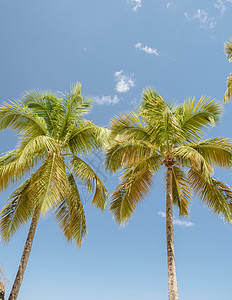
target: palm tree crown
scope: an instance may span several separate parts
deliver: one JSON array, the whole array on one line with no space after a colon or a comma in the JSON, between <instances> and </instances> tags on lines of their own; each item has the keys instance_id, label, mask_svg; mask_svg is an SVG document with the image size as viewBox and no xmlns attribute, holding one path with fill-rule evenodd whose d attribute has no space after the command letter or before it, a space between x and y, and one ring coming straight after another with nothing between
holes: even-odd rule
<instances>
[{"instance_id":1,"label":"palm tree crown","mask_svg":"<svg viewBox=\"0 0 232 300\"><path fill-rule=\"evenodd\" d=\"M188 215L189 205L193 190L195 190L202 201L216 213L224 216L226 220L231 221L230 201L232 196L230 187L213 177L213 165L220 167L231 167L231 153L232 145L231 140L222 138L202 139L204 135L204 128L217 122L222 112L221 106L217 101L202 97L196 104L194 99L186 100L182 106L176 106L165 102L162 97L153 90L145 90L143 96L143 100L139 110L139 115L132 113L115 118L112 122L110 138L114 140L113 145L106 151L106 168L114 172L123 168L122 181L113 194L110 208L115 216L117 222L122 223L127 221L135 210L135 206L140 201L151 185L153 176L162 166L172 166L172 173L173 183L172 190L174 203L179 209L180 215Z\"/></svg>"},{"instance_id":2,"label":"palm tree crown","mask_svg":"<svg viewBox=\"0 0 232 300\"><path fill-rule=\"evenodd\" d=\"M51 210L55 211L56 218L67 240L74 240L79 247L82 239L86 234L86 225L84 211L78 190L76 180L81 181L90 192L95 190L92 203L104 211L107 193L103 183L97 175L80 155L89 153L101 146L104 129L98 127L91 122L83 119L83 115L87 113L91 107L91 101L81 97L81 86L77 83L64 98L59 98L54 93L36 91L26 93L22 101L6 103L0 108L0 131L10 127L16 131L20 138L17 148L0 157L0 190L21 178L27 173L34 172L11 196L8 203L1 212L1 232L3 240L7 242L11 236L19 227L30 219L36 207L44 214Z\"/></svg>"},{"instance_id":3,"label":"palm tree crown","mask_svg":"<svg viewBox=\"0 0 232 300\"><path fill-rule=\"evenodd\" d=\"M106 168L114 172L122 170L121 182L113 193L110 208L116 221L120 224L126 223L134 212L136 207L151 187L154 174L163 166L166 168L166 193L167 197L166 208L168 264L173 264L169 274L174 276L169 288L169 300L178 299L177 288L175 276L173 230L172 218L172 204L176 205L179 209L179 215L189 215L189 205L194 190L202 201L216 214L221 215L229 222L231 221L231 213L232 189L226 184L213 177L214 170L213 166L230 168L231 164L232 152L232 141L224 138L204 138L204 130L206 126L215 124L222 113L222 106L214 100L202 97L196 104L195 99L186 100L182 106L166 103L163 98L152 89L144 90L143 98L138 115L132 112L115 118L111 123L111 129L110 138L113 142L106 152ZM175 285L176 291L170 291Z\"/></svg>"}]
</instances>

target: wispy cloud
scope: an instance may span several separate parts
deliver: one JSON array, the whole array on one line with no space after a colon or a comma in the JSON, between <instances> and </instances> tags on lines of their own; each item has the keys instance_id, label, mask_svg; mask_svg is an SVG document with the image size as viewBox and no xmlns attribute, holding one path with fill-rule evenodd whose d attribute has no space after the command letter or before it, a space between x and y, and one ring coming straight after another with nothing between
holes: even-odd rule
<instances>
[{"instance_id":1,"label":"wispy cloud","mask_svg":"<svg viewBox=\"0 0 232 300\"><path fill-rule=\"evenodd\" d=\"M228 3L232 4L232 0L217 0L214 4L215 8L216 8L220 11L221 15L225 15L224 14L227 8Z\"/></svg>"},{"instance_id":2,"label":"wispy cloud","mask_svg":"<svg viewBox=\"0 0 232 300\"><path fill-rule=\"evenodd\" d=\"M217 0L214 4L215 8L217 8L220 12L222 16L226 10L226 6L224 1L222 0Z\"/></svg>"},{"instance_id":3,"label":"wispy cloud","mask_svg":"<svg viewBox=\"0 0 232 300\"><path fill-rule=\"evenodd\" d=\"M128 2L133 6L132 10L136 12L140 7L141 9L142 3L142 1L140 0L128 0Z\"/></svg>"},{"instance_id":4,"label":"wispy cloud","mask_svg":"<svg viewBox=\"0 0 232 300\"><path fill-rule=\"evenodd\" d=\"M159 55L157 51L157 49L152 48L146 45L142 45L142 43L138 43L135 45L135 49L136 48L142 51L143 51L148 54Z\"/></svg>"},{"instance_id":5,"label":"wispy cloud","mask_svg":"<svg viewBox=\"0 0 232 300\"><path fill-rule=\"evenodd\" d=\"M113 96L114 97L110 96L103 96L99 97L99 96L92 97L93 101L98 104L100 105L104 105L106 104L110 105L111 104L115 104L119 102L120 101L117 95Z\"/></svg>"},{"instance_id":6,"label":"wispy cloud","mask_svg":"<svg viewBox=\"0 0 232 300\"><path fill-rule=\"evenodd\" d=\"M190 227L194 226L194 223L187 221L177 218L173 217L173 224L178 226L185 227ZM161 216L161 217L166 218L166 213L161 211L157 213Z\"/></svg>"},{"instance_id":7,"label":"wispy cloud","mask_svg":"<svg viewBox=\"0 0 232 300\"><path fill-rule=\"evenodd\" d=\"M121 70L114 73L114 74L116 82L116 86L115 88L117 92L122 93L128 92L130 89L131 88L135 86L135 80L133 79L133 75L125 75L123 70Z\"/></svg>"},{"instance_id":8,"label":"wispy cloud","mask_svg":"<svg viewBox=\"0 0 232 300\"><path fill-rule=\"evenodd\" d=\"M216 21L214 17L210 17L208 13L204 10L202 9L198 9L196 13L192 14L187 14L189 13L185 12L184 15L188 21L195 21L195 20L200 22L201 26L206 28L213 29L216 25Z\"/></svg>"}]
</instances>

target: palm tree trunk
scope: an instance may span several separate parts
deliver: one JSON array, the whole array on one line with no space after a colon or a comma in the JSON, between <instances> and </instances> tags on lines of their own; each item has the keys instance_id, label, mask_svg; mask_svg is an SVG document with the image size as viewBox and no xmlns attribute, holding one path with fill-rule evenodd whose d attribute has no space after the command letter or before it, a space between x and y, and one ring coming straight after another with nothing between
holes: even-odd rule
<instances>
[{"instance_id":1,"label":"palm tree trunk","mask_svg":"<svg viewBox=\"0 0 232 300\"><path fill-rule=\"evenodd\" d=\"M0 293L0 300L4 300L5 298L5 290L1 290Z\"/></svg>"},{"instance_id":2,"label":"palm tree trunk","mask_svg":"<svg viewBox=\"0 0 232 300\"><path fill-rule=\"evenodd\" d=\"M173 211L172 180L172 167L169 166L167 169L167 181L166 202L166 236L167 248L168 270L168 280L169 296L169 300L177 300L179 299L178 294L175 263L174 246L174 241L173 220Z\"/></svg>"},{"instance_id":3,"label":"palm tree trunk","mask_svg":"<svg viewBox=\"0 0 232 300\"><path fill-rule=\"evenodd\" d=\"M40 213L40 209L41 208L37 207L34 212L31 223L26 242L24 248L20 263L16 277L8 300L16 300L18 296L19 291L23 278L24 274L27 264L31 250L34 237L39 218Z\"/></svg>"}]
</instances>

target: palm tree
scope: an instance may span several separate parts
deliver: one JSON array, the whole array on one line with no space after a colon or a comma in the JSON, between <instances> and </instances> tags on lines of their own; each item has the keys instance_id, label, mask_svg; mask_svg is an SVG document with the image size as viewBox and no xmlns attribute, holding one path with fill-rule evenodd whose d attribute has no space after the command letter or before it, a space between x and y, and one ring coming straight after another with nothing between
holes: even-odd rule
<instances>
[{"instance_id":1,"label":"palm tree","mask_svg":"<svg viewBox=\"0 0 232 300\"><path fill-rule=\"evenodd\" d=\"M203 203L211 209L213 213L222 216L229 222L231 221L231 212L232 190L230 186L213 177L213 166L230 168L231 164L232 152L232 144L231 140L218 137L214 138L203 139L205 126L215 124L222 113L222 107L217 101L202 97L196 104L195 99L186 100L181 106L166 103L162 97L153 90L149 89L144 91L142 103L139 109L139 115L132 112L116 117L111 123L110 139L112 143L106 151L106 168L114 172L122 170L121 182L116 188L112 195L112 200L110 207L116 222L121 225L126 223L134 212L138 204L151 187L154 174L164 167L166 171L166 233L168 268L169 300L178 300L178 294L174 250L173 215L173 205L179 207L179 216L188 216L190 200L194 189Z\"/></svg>"},{"instance_id":2,"label":"palm tree","mask_svg":"<svg viewBox=\"0 0 232 300\"><path fill-rule=\"evenodd\" d=\"M91 109L91 101L81 97L81 87L78 83L64 97L60 98L55 94L48 92L43 93L39 91L27 92L21 101L5 103L0 108L0 130L11 128L15 130L20 137L19 143L16 149L9 151L0 158L0 190L4 189L21 178L25 178L25 174L31 174L10 197L8 203L1 211L0 228L3 241L8 242L12 235L25 223L31 219L31 223L18 271L9 298L11 300L16 300L21 284L31 249L36 228L40 215L52 210L55 214L59 226L68 241L74 241L79 247L87 232L84 210L78 189L78 183L84 185L86 189L94 194L92 204L104 211L107 196L107 192L103 183L91 167L85 162L83 157L101 146L106 131L82 117Z\"/></svg>"},{"instance_id":3,"label":"palm tree","mask_svg":"<svg viewBox=\"0 0 232 300\"><path fill-rule=\"evenodd\" d=\"M223 98L223 103L232 99L232 73L231 73L228 78L227 85L228 87L225 93L224 100ZM229 40L231 41L225 43L224 48L225 53L230 62L232 61L232 40Z\"/></svg>"}]
</instances>

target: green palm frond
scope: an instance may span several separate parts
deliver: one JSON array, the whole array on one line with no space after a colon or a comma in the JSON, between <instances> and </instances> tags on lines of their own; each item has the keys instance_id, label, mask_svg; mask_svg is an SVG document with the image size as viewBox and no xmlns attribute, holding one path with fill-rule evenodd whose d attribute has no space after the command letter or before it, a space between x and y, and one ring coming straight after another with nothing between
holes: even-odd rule
<instances>
[{"instance_id":1,"label":"green palm frond","mask_svg":"<svg viewBox=\"0 0 232 300\"><path fill-rule=\"evenodd\" d=\"M75 241L79 248L83 239L87 234L85 215L84 209L82 204L76 183L73 175L69 173L68 180L68 187L65 196L61 201L58 206L55 213L60 229L63 231L64 235L68 241Z\"/></svg>"},{"instance_id":2,"label":"green palm frond","mask_svg":"<svg viewBox=\"0 0 232 300\"><path fill-rule=\"evenodd\" d=\"M35 199L36 205L41 207L41 212L44 214L50 210L54 208L61 197L64 197L67 187L67 176L65 172L65 165L63 157L55 153L51 153L46 159L42 165L31 177L31 182L27 189L27 193L29 198Z\"/></svg>"},{"instance_id":3,"label":"green palm frond","mask_svg":"<svg viewBox=\"0 0 232 300\"><path fill-rule=\"evenodd\" d=\"M47 127L45 122L44 119L32 113L29 108L22 106L22 104L18 102L9 102L11 103L6 103L1 106L0 109L0 130L3 130L9 128L9 127L17 131L21 134L25 134L30 135L34 137L38 135L46 135L47 131Z\"/></svg>"},{"instance_id":4,"label":"green palm frond","mask_svg":"<svg viewBox=\"0 0 232 300\"><path fill-rule=\"evenodd\" d=\"M228 87L225 93L224 100L223 98L223 103L224 103L231 100L232 98L232 72L228 78L227 84L227 88Z\"/></svg>"},{"instance_id":5,"label":"green palm frond","mask_svg":"<svg viewBox=\"0 0 232 300\"><path fill-rule=\"evenodd\" d=\"M48 129L48 132L51 133L54 131L55 127L55 123L52 115L52 111L59 101L57 97L53 95L39 91L29 91L31 92L26 92L22 100L23 104L28 107L31 111L44 119Z\"/></svg>"},{"instance_id":6,"label":"green palm frond","mask_svg":"<svg viewBox=\"0 0 232 300\"><path fill-rule=\"evenodd\" d=\"M65 98L63 99L67 99L68 108L69 107L79 107L78 115L81 115L86 113L90 111L92 101L88 98L83 98L81 94L81 84L79 83L74 84L76 85L71 86L70 91L70 93L67 93Z\"/></svg>"},{"instance_id":7,"label":"green palm frond","mask_svg":"<svg viewBox=\"0 0 232 300\"><path fill-rule=\"evenodd\" d=\"M126 223L134 212L137 204L141 202L144 196L148 191L152 184L153 173L144 162L143 164L137 165L135 168L131 167L127 168L124 173L122 178L122 182L118 185L116 189L113 193L111 197L112 201L110 205L110 210L112 211L115 221L121 225Z\"/></svg>"},{"instance_id":8,"label":"green palm frond","mask_svg":"<svg viewBox=\"0 0 232 300\"><path fill-rule=\"evenodd\" d=\"M105 166L107 170L112 170L110 171L115 172L120 169L123 165L128 164L132 164L140 160L145 158L143 157L148 157L154 153L155 151L152 146L148 143L142 141L132 140L128 141L124 140L125 141L117 141L113 142L111 146L106 150L106 155Z\"/></svg>"},{"instance_id":9,"label":"green palm frond","mask_svg":"<svg viewBox=\"0 0 232 300\"><path fill-rule=\"evenodd\" d=\"M231 139L223 139L218 137L211 139L207 139L199 143L192 143L190 147L194 149L204 157L209 164L212 165L212 164L219 167L229 168L231 167L232 159L232 143Z\"/></svg>"},{"instance_id":10,"label":"green palm frond","mask_svg":"<svg viewBox=\"0 0 232 300\"><path fill-rule=\"evenodd\" d=\"M183 106L179 107L176 112L176 116L181 124L181 127L187 140L196 140L200 138L204 133L203 129L207 126L215 124L219 119L222 114L222 107L220 103L213 99L206 97L201 97L199 101L195 105L195 98L191 99L185 100Z\"/></svg>"},{"instance_id":11,"label":"green palm frond","mask_svg":"<svg viewBox=\"0 0 232 300\"><path fill-rule=\"evenodd\" d=\"M142 102L139 109L139 114L149 120L151 124L157 120L158 119L162 119L163 117L163 111L167 109L167 105L162 97L153 89L147 89L143 91Z\"/></svg>"},{"instance_id":12,"label":"green palm frond","mask_svg":"<svg viewBox=\"0 0 232 300\"><path fill-rule=\"evenodd\" d=\"M173 149L173 152L176 159L181 163L183 162L184 163L188 165L189 167L193 165L201 169L201 171L204 175L206 177L210 176L210 173L213 173L214 171L212 167L204 157L195 149L190 145L192 144L187 144Z\"/></svg>"},{"instance_id":13,"label":"green palm frond","mask_svg":"<svg viewBox=\"0 0 232 300\"><path fill-rule=\"evenodd\" d=\"M107 199L108 192L107 191L102 181L88 164L80 158L76 156L73 155L71 162L71 165L74 173L77 179L81 180L82 182L89 191L94 192L95 189L95 191L92 202L92 204L104 211Z\"/></svg>"},{"instance_id":14,"label":"green palm frond","mask_svg":"<svg viewBox=\"0 0 232 300\"><path fill-rule=\"evenodd\" d=\"M111 122L110 131L110 138L112 139L116 138L117 139L122 135L125 137L123 138L132 139L145 140L149 140L149 136L144 125L144 124L141 119L137 115L132 112L125 115L123 115L123 114L119 116L114 118Z\"/></svg>"},{"instance_id":15,"label":"green palm frond","mask_svg":"<svg viewBox=\"0 0 232 300\"><path fill-rule=\"evenodd\" d=\"M202 174L201 170L192 167L189 171L188 178L190 183L203 203L205 203L207 207L211 209L213 213L218 215L222 215L226 221L231 222L232 218L231 214L232 210L232 188L228 185L224 183L219 181L215 178L211 177L211 176L207 178Z\"/></svg>"},{"instance_id":16,"label":"green palm frond","mask_svg":"<svg viewBox=\"0 0 232 300\"><path fill-rule=\"evenodd\" d=\"M175 165L172 169L172 184L173 202L179 209L179 215L182 216L182 215L189 216L189 206L192 194L192 190L186 177L185 173L179 166Z\"/></svg>"},{"instance_id":17,"label":"green palm frond","mask_svg":"<svg viewBox=\"0 0 232 300\"><path fill-rule=\"evenodd\" d=\"M142 103L140 107L139 113L146 121L150 126L148 134L151 136L151 142L156 143L156 145L167 144L167 146L177 141L183 139L183 133L177 118L174 113L174 105L168 105L159 94L158 94L153 90L149 89L144 91Z\"/></svg>"},{"instance_id":18,"label":"green palm frond","mask_svg":"<svg viewBox=\"0 0 232 300\"><path fill-rule=\"evenodd\" d=\"M224 47L225 54L226 54L230 62L232 61L232 38L229 42L225 42Z\"/></svg>"},{"instance_id":19,"label":"green palm frond","mask_svg":"<svg viewBox=\"0 0 232 300\"><path fill-rule=\"evenodd\" d=\"M81 87L78 83L71 91L71 94L68 94L66 99L63 100L67 102L65 106L65 111L63 116L62 125L60 130L59 139L62 139L63 136L65 136L67 131L70 131L70 128L74 128L76 124L80 119L81 116L86 113L91 109L91 101L88 99L83 99L81 95Z\"/></svg>"},{"instance_id":20,"label":"green palm frond","mask_svg":"<svg viewBox=\"0 0 232 300\"><path fill-rule=\"evenodd\" d=\"M81 153L86 154L94 152L92 151L96 149L97 149L104 144L104 137L106 137L107 133L104 129L98 127L90 121L84 120L78 120L80 121L76 122L75 126L71 126L71 128L67 129L66 135L64 141L61 143L65 146L67 144L71 152L75 154Z\"/></svg>"},{"instance_id":21,"label":"green palm frond","mask_svg":"<svg viewBox=\"0 0 232 300\"><path fill-rule=\"evenodd\" d=\"M37 136L36 138L30 139L25 139L21 141L21 145L16 150L7 152L6 154L0 157L0 190L7 188L9 184L16 182L19 179L25 174L32 170L39 160L40 160L44 157L46 153L54 152L59 153L59 146L54 140L49 137L45 136Z\"/></svg>"},{"instance_id":22,"label":"green palm frond","mask_svg":"<svg viewBox=\"0 0 232 300\"><path fill-rule=\"evenodd\" d=\"M26 191L31 181L32 180L28 179L12 194L8 200L10 202L1 210L0 233L1 231L2 240L7 243L13 234L23 225L29 220L33 213L35 206L34 199L29 197Z\"/></svg>"}]
</instances>

